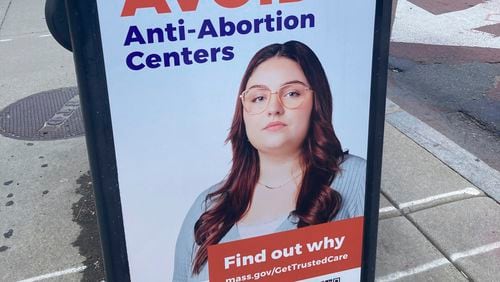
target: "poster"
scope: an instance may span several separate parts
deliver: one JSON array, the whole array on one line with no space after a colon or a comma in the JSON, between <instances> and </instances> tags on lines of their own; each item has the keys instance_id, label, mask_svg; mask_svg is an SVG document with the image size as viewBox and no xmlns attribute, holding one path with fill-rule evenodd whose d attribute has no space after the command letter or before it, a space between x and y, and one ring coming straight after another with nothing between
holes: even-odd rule
<instances>
[{"instance_id":1,"label":"poster","mask_svg":"<svg viewBox=\"0 0 500 282\"><path fill-rule=\"evenodd\" d=\"M111 1L98 0L97 5L111 118L128 263L131 281L359 281L362 255L364 208L375 16L375 1L287 0L219 0L209 1L133 0Z\"/></svg>"}]
</instances>

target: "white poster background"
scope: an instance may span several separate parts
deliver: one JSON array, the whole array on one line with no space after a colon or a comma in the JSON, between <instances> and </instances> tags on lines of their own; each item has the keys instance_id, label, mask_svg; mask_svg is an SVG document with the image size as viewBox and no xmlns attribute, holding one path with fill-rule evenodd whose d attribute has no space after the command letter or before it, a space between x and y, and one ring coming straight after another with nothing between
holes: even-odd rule
<instances>
[{"instance_id":1,"label":"white poster background","mask_svg":"<svg viewBox=\"0 0 500 282\"><path fill-rule=\"evenodd\" d=\"M221 7L213 0L200 1L196 12L181 12L176 0L166 0L173 13L157 14L155 9L139 9L135 16L120 17L125 1L98 0L98 9L117 161L120 192L131 279L135 281L171 281L176 238L185 214L199 193L224 178L229 170L231 159L231 146L224 143L231 121L240 81L247 64L256 51L269 44L297 40L307 44L317 55L326 71L333 94L334 108L334 127L344 149L349 149L350 153L366 158L367 148L375 5L375 1L361 1L304 0L300 2L279 4L277 0L271 5L260 6L258 0L250 0L242 8L230 9ZM137 25L141 30L152 27L164 27L166 23L176 24L182 17L185 27L199 29L204 19L211 19L216 27L220 16L233 21L261 18L268 14L276 16L276 10L282 10L283 18L289 15L315 14L315 28L287 30L243 35L236 34L230 37L197 39L192 33L187 41L168 42L142 45L133 42L130 46L123 46L130 25ZM130 52L140 51L146 54L180 51L185 47L193 49L234 46L234 60L205 63L131 71L124 60Z\"/></svg>"}]
</instances>

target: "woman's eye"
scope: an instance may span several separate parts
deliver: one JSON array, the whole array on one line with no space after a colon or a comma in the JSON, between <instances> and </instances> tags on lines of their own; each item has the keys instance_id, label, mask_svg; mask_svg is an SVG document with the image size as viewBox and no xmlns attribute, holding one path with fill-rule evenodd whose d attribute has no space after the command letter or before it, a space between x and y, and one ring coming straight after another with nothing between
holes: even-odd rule
<instances>
[{"instance_id":1,"label":"woman's eye","mask_svg":"<svg viewBox=\"0 0 500 282\"><path fill-rule=\"evenodd\" d=\"M301 95L298 91L290 91L288 92L283 96L288 97L289 97L293 98L298 97Z\"/></svg>"},{"instance_id":2,"label":"woman's eye","mask_svg":"<svg viewBox=\"0 0 500 282\"><path fill-rule=\"evenodd\" d=\"M254 97L251 101L251 102L256 103L257 103L265 101L265 96L256 96L258 97Z\"/></svg>"}]
</instances>

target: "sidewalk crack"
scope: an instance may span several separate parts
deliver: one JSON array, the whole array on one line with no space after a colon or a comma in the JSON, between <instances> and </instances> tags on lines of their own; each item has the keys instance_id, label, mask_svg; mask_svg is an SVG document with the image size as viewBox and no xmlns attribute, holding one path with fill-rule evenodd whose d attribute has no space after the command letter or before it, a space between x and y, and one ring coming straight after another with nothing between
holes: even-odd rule
<instances>
[{"instance_id":1,"label":"sidewalk crack","mask_svg":"<svg viewBox=\"0 0 500 282\"><path fill-rule=\"evenodd\" d=\"M461 274L465 276L465 278L469 281L473 281L473 280L470 275L467 271L458 265L455 260L454 260L442 250L441 246L436 242L433 241L428 234L424 232L424 230L408 215L410 214L403 214L403 215L410 223L414 225L417 230L425 237L427 241L435 247L437 251L441 253Z\"/></svg>"},{"instance_id":2,"label":"sidewalk crack","mask_svg":"<svg viewBox=\"0 0 500 282\"><path fill-rule=\"evenodd\" d=\"M5 12L3 16L2 20L0 24L0 33L1 35L2 28L4 23L7 16L7 14L11 5L12 1L13 0L10 0L8 4Z\"/></svg>"},{"instance_id":3,"label":"sidewalk crack","mask_svg":"<svg viewBox=\"0 0 500 282\"><path fill-rule=\"evenodd\" d=\"M386 197L390 204L391 204L400 212L401 216L410 222L439 253L465 277L469 281L473 281L470 275L462 268L448 255L443 251L441 247L428 236L424 231L410 216L411 212L406 212L402 210L404 209L399 209L397 204L395 200L391 198L388 194L381 190L381 194Z\"/></svg>"}]
</instances>

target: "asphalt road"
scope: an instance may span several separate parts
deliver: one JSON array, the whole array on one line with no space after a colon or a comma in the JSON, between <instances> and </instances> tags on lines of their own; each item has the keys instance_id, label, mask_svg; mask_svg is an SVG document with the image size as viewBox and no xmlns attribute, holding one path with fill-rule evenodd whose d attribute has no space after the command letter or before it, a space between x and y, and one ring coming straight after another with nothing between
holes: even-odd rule
<instances>
[{"instance_id":1,"label":"asphalt road","mask_svg":"<svg viewBox=\"0 0 500 282\"><path fill-rule=\"evenodd\" d=\"M399 0L397 14L392 36L389 79L388 83L398 91L388 91L388 97L408 112L430 125L462 147L478 157L478 161L483 161L495 169L500 171L500 0L486 1L435 1L417 0L405 1Z\"/></svg>"}]
</instances>

